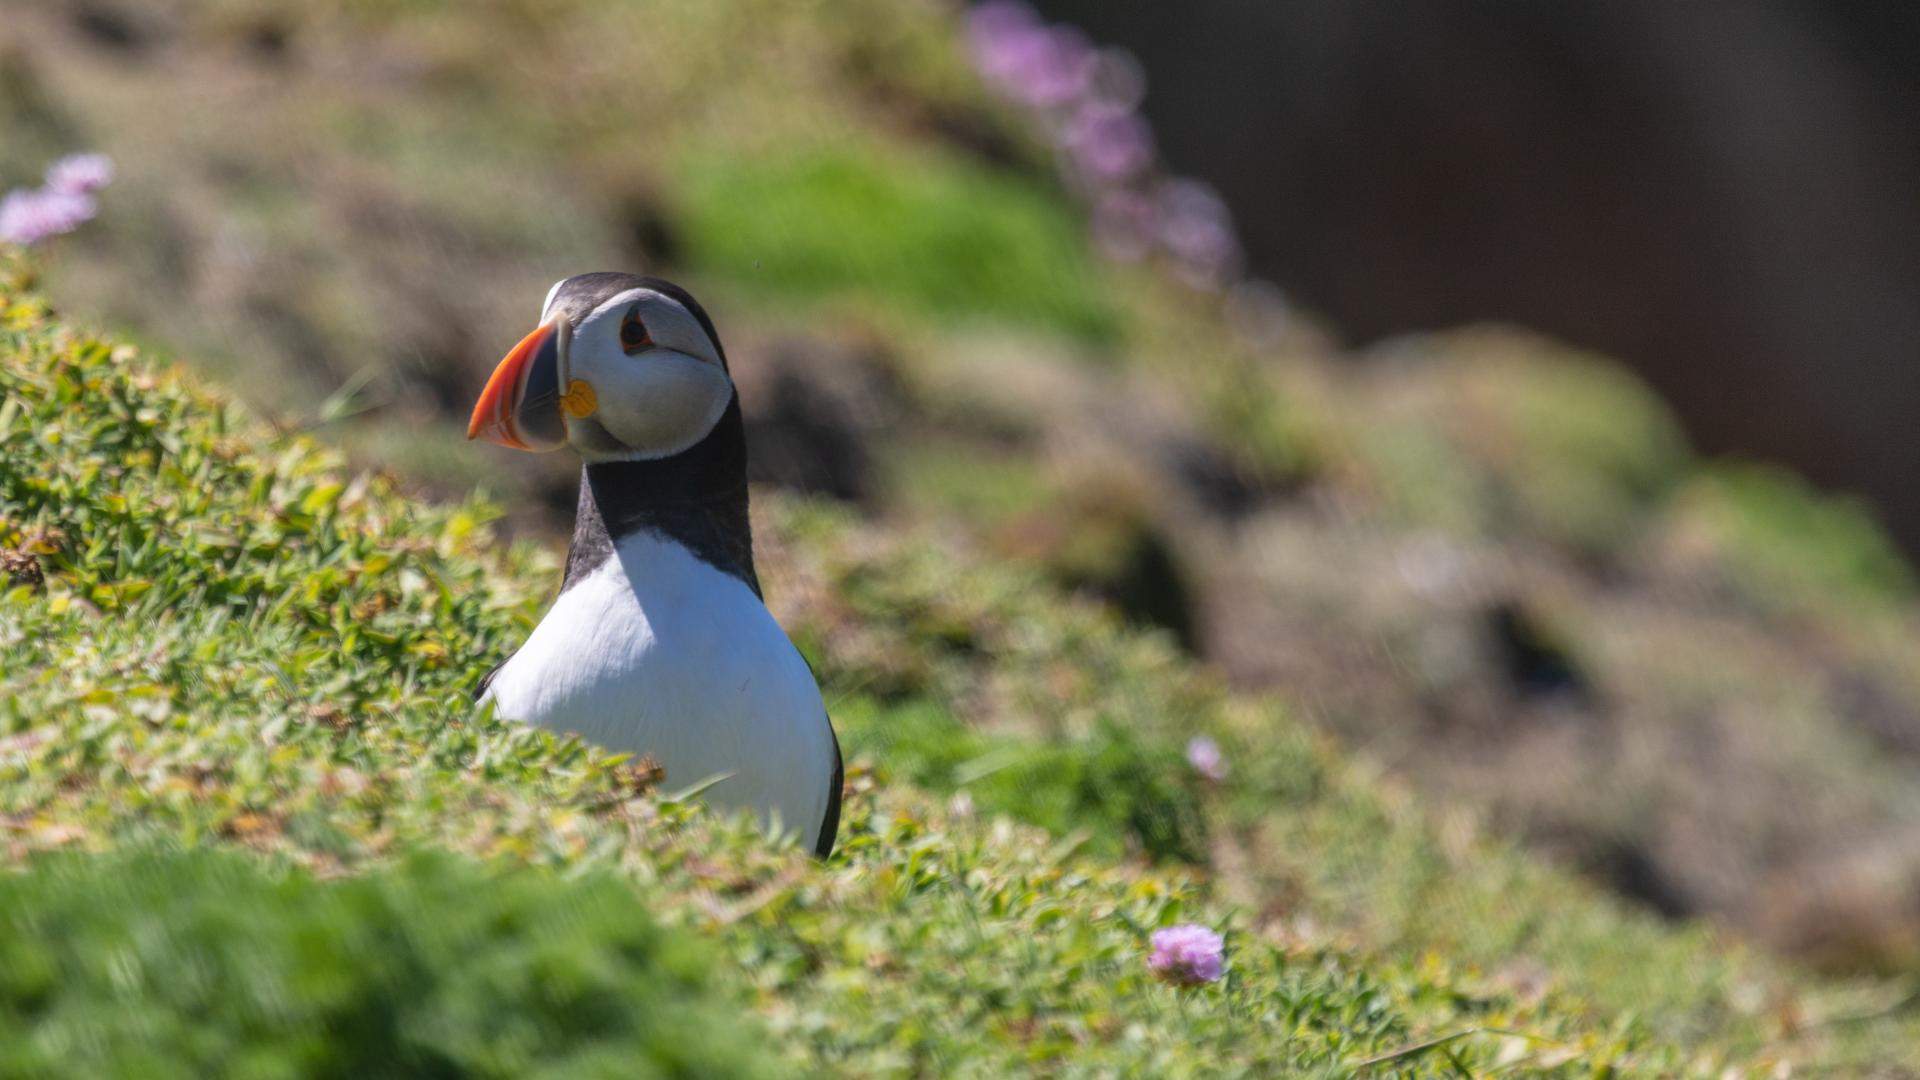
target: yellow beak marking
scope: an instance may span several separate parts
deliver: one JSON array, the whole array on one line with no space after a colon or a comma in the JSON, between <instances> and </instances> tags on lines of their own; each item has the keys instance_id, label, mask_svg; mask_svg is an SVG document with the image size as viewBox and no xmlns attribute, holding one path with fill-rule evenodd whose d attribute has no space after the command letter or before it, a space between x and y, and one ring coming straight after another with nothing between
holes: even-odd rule
<instances>
[{"instance_id":1,"label":"yellow beak marking","mask_svg":"<svg viewBox=\"0 0 1920 1080\"><path fill-rule=\"evenodd\" d=\"M577 419L582 419L592 415L597 409L597 396L592 386L586 381L577 379L571 382L561 398L561 405L567 416Z\"/></svg>"}]
</instances>

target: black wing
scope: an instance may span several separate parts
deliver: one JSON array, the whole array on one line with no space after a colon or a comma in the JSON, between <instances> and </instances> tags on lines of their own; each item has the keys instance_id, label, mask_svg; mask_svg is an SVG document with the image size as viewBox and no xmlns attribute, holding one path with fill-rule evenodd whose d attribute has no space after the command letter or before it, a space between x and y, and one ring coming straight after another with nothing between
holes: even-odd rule
<instances>
[{"instance_id":1,"label":"black wing","mask_svg":"<svg viewBox=\"0 0 1920 1080\"><path fill-rule=\"evenodd\" d=\"M828 801L815 851L817 857L824 859L830 855L834 847L841 810L844 781L844 764L840 747L829 717L828 722L830 736L833 741L836 763L832 778Z\"/></svg>"},{"instance_id":2,"label":"black wing","mask_svg":"<svg viewBox=\"0 0 1920 1080\"><path fill-rule=\"evenodd\" d=\"M511 655L486 673L478 683L473 694L473 700L476 705L482 700L489 688L492 681L504 667L511 658Z\"/></svg>"}]
</instances>

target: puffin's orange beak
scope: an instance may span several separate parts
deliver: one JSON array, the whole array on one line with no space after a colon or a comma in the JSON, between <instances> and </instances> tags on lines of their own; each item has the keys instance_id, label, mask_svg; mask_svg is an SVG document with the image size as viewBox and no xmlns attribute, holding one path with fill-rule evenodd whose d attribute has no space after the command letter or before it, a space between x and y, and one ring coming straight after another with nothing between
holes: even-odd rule
<instances>
[{"instance_id":1,"label":"puffin's orange beak","mask_svg":"<svg viewBox=\"0 0 1920 1080\"><path fill-rule=\"evenodd\" d=\"M556 316L523 338L496 367L475 406L468 429L468 439L481 438L516 449L532 451L554 450L566 441L559 400L560 369L569 326L563 316Z\"/></svg>"}]
</instances>

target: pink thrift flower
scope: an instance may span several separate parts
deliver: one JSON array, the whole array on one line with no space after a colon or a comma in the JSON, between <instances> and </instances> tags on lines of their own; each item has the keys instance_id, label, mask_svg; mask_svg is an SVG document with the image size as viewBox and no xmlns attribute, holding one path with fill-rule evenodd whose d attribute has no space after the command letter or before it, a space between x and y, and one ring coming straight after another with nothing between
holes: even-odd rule
<instances>
[{"instance_id":1,"label":"pink thrift flower","mask_svg":"<svg viewBox=\"0 0 1920 1080\"><path fill-rule=\"evenodd\" d=\"M1186 757L1189 764L1198 774L1209 781L1217 782L1224 781L1229 771L1221 750L1215 741L1205 736L1196 736L1189 741L1186 748Z\"/></svg>"},{"instance_id":2,"label":"pink thrift flower","mask_svg":"<svg viewBox=\"0 0 1920 1080\"><path fill-rule=\"evenodd\" d=\"M1088 92L1090 99L1116 109L1134 110L1142 103L1146 92L1145 74L1137 59L1125 49L1108 47L1097 51Z\"/></svg>"},{"instance_id":3,"label":"pink thrift flower","mask_svg":"<svg viewBox=\"0 0 1920 1080\"><path fill-rule=\"evenodd\" d=\"M1033 6L1020 0L986 0L971 8L967 14L968 32L977 40L992 39L1040 27L1041 21Z\"/></svg>"},{"instance_id":4,"label":"pink thrift flower","mask_svg":"<svg viewBox=\"0 0 1920 1080\"><path fill-rule=\"evenodd\" d=\"M1182 924L1155 931L1151 936L1151 951L1147 961L1149 969L1159 978L1175 985L1195 986L1218 980L1224 972L1223 939L1219 934L1197 924Z\"/></svg>"},{"instance_id":5,"label":"pink thrift flower","mask_svg":"<svg viewBox=\"0 0 1920 1080\"><path fill-rule=\"evenodd\" d=\"M1084 106L1077 111L1066 127L1064 142L1078 168L1085 174L1107 183L1123 181L1145 169L1152 162L1153 150L1151 133L1145 121L1130 111L1106 104L1097 103Z\"/></svg>"},{"instance_id":6,"label":"pink thrift flower","mask_svg":"<svg viewBox=\"0 0 1920 1080\"><path fill-rule=\"evenodd\" d=\"M1205 287L1219 283L1237 270L1241 255L1227 206L1208 185L1193 180L1174 180L1164 185L1161 194L1162 231L1161 242L1190 283Z\"/></svg>"},{"instance_id":7,"label":"pink thrift flower","mask_svg":"<svg viewBox=\"0 0 1920 1080\"><path fill-rule=\"evenodd\" d=\"M1031 106L1045 108L1061 106L1079 97L1090 86L1098 57L1084 35L1072 27L1045 24L1029 5L1013 0L991 0L970 10L966 29L978 69L1004 92Z\"/></svg>"},{"instance_id":8,"label":"pink thrift flower","mask_svg":"<svg viewBox=\"0 0 1920 1080\"><path fill-rule=\"evenodd\" d=\"M42 189L12 191L0 203L0 242L31 245L56 235L69 232L94 216L97 208L92 197L82 193Z\"/></svg>"},{"instance_id":9,"label":"pink thrift flower","mask_svg":"<svg viewBox=\"0 0 1920 1080\"><path fill-rule=\"evenodd\" d=\"M1027 62L1013 81L1012 91L1032 106L1048 108L1064 105L1083 94L1091 84L1098 56L1083 33L1073 27L1057 25L1046 31L1038 46L1027 58Z\"/></svg>"},{"instance_id":10,"label":"pink thrift flower","mask_svg":"<svg viewBox=\"0 0 1920 1080\"><path fill-rule=\"evenodd\" d=\"M49 191L83 195L92 193L107 185L114 177L114 167L110 158L101 153L84 153L61 158L48 168L45 175L46 187Z\"/></svg>"},{"instance_id":11,"label":"pink thrift flower","mask_svg":"<svg viewBox=\"0 0 1920 1080\"><path fill-rule=\"evenodd\" d=\"M977 64L988 77L1003 84L1010 84L1047 44L1046 28L1032 8L1018 0L990 0L971 9L968 15L967 32Z\"/></svg>"},{"instance_id":12,"label":"pink thrift flower","mask_svg":"<svg viewBox=\"0 0 1920 1080\"><path fill-rule=\"evenodd\" d=\"M1075 187L1091 202L1091 237L1102 254L1115 261L1134 262L1162 255L1175 275L1196 289L1223 290L1244 272L1245 255L1226 204L1210 187L1196 181L1166 177L1159 166L1151 127L1137 111L1147 87L1139 62L1123 49L1096 48L1082 31L1064 23L1048 23L1028 0L982 0L967 9L965 29L975 67L989 85L1036 116L1048 132Z\"/></svg>"}]
</instances>

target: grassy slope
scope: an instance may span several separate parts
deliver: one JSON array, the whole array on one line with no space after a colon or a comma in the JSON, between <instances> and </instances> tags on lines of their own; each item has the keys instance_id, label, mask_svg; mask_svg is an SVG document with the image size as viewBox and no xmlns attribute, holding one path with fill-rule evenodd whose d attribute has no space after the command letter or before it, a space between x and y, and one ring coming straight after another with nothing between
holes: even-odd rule
<instances>
[{"instance_id":1,"label":"grassy slope","mask_svg":"<svg viewBox=\"0 0 1920 1080\"><path fill-rule=\"evenodd\" d=\"M221 402L94 340L69 338L38 317L34 300L7 295L4 509L10 549L45 551L46 582L11 591L6 606L6 819L16 857L42 847L235 843L331 872L367 870L419 849L440 847L540 865L619 873L637 889L636 908L710 937L788 1055L863 1072L922 1066L988 1073L1071 1054L1079 1066L1254 1069L1339 1063L1395 1045L1430 1026L1463 1022L1446 981L1404 970L1359 971L1336 955L1291 956L1250 938L1236 944L1234 982L1185 1002L1143 977L1139 946L1145 929L1185 913L1218 919L1191 883L1073 857L1071 845L991 822L944 820L911 792L857 783L840 865L824 873L791 853L638 796L632 771L566 743L466 714L475 663L524 631L543 566L491 553L472 511L412 506L377 481L342 482L332 457L308 442L270 440ZM82 913L68 931L50 909L66 894L58 883L23 888L8 916L23 932L100 933ZM102 1041L72 1038L64 1065L83 1072ZM155 1013L168 1009L144 979L117 991ZM309 931L298 891L275 920ZM189 962L197 938L187 934L162 955ZM403 932L417 936L433 917L415 904ZM18 990L9 1008L32 1013L43 1001ZM323 1010L297 1007L270 1019L282 1026ZM213 892L236 871L212 865ZM84 1016L67 1024L84 1032L107 1021ZM81 964L85 950L67 945L65 964ZM458 968L424 976L444 987ZM238 885L270 904L266 885Z\"/></svg>"},{"instance_id":2,"label":"grassy slope","mask_svg":"<svg viewBox=\"0 0 1920 1080\"><path fill-rule=\"evenodd\" d=\"M1906 882L1920 874L1920 683L1913 578L1865 512L1774 475L1695 461L1662 403L1612 365L1522 335L1468 331L1386 345L1362 364L1315 337L1297 311L1276 327L1146 269L1099 261L1032 123L996 102L967 70L950 0L727 0L294 3L290 0L157 0L117 23L69 0L15 0L0 29L0 182L28 182L53 154L99 146L121 164L99 223L60 243L47 286L62 302L187 357L247 399L326 429L337 446L448 491L504 486L520 527L570 507L572 474L558 456L472 454L457 438L473 389L555 277L593 267L662 268L705 297L757 387L748 411L808 413L814 435L853 442L867 468L841 480L876 518L926 518L1179 632L1243 684L1282 687L1360 752L1631 893L1675 909L1713 913L1761 940L1846 965L1912 968L1920 935ZM1505 615L1588 695L1570 709L1513 674ZM1289 889L1284 850L1252 849L1262 888ZM758 461L834 460L803 438ZM837 381L877 383L840 400ZM816 394L842 407L809 414Z\"/></svg>"},{"instance_id":3,"label":"grassy slope","mask_svg":"<svg viewBox=\"0 0 1920 1080\"><path fill-rule=\"evenodd\" d=\"M605 904L609 878L713 966L688 1006L698 1017L743 1000L755 1007L768 1054L850 1072L998 1073L1027 1063L1172 1074L1342 1068L1429 1036L1489 1025L1528 1033L1455 1042L1461 1062L1692 1070L1786 1058L1893 1059L1907 1032L1888 1026L1781 1025L1859 1007L1836 988L1794 984L1692 931L1667 930L1497 846L1432 828L1411 802L1354 773L1272 703L1231 700L1164 645L1051 593L1026 573L976 563L923 537L880 539L833 512L781 499L760 508L775 601L821 668L856 765L842 854L824 869L661 797L628 764L468 713L471 681L529 627L553 572L550 557L491 543L483 508L412 503L381 478L344 475L335 456L305 439L276 436L177 373L54 321L13 264L0 291L0 538L18 578L0 610L0 819L10 855L33 869L5 917L49 943L47 965L84 964L100 915L56 916L89 869L42 861L44 849L157 849L157 878L259 896L263 920L325 939L331 911L381 895L401 938L432 941L433 893L451 874L567 911ZM400 1054L464 1053L467 1066L508 1072L528 1047L580 1044L551 1003L553 970L524 962L539 923L477 944L501 974L494 1006L528 1018L521 1043L489 1031L397 1039ZM1142 940L1152 926L1190 917L1228 928L1233 974L1227 984L1183 996L1144 977ZM113 1040L86 1037L131 998L153 1015L201 1015L141 983L64 980L62 1066L102 1064ZM374 873L371 892L250 879L248 870L179 853L204 846L241 847L327 875ZM563 919L567 956L621 955L630 970L595 969L593 986L621 987L653 961L621 945L620 920ZM464 977L448 951L421 946L419 961L380 992L439 1001ZM1234 773L1216 787L1188 775L1178 750L1188 732L1207 731L1227 745ZM323 1007L270 1008L257 1002L229 1010L258 1045ZM590 1034L647 1054L650 1020L612 1016ZM49 1015L47 986L3 983L10 1017ZM492 860L485 869L420 870L416 855L446 848ZM198 962L190 932L141 954L145 965ZM264 948L279 935L258 925L238 931ZM971 810L927 794L965 789ZM1159 870L1124 852L1163 853Z\"/></svg>"},{"instance_id":4,"label":"grassy slope","mask_svg":"<svg viewBox=\"0 0 1920 1080\"><path fill-rule=\"evenodd\" d=\"M711 951L636 910L631 891L605 873L572 880L421 856L363 875L319 884L303 873L272 873L233 853L202 851L44 857L30 873L0 876L0 904L9 932L0 944L0 1075L242 1076L494 1075L773 1076L765 1041L738 1028L735 1003L715 989Z\"/></svg>"}]
</instances>

